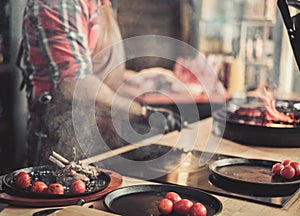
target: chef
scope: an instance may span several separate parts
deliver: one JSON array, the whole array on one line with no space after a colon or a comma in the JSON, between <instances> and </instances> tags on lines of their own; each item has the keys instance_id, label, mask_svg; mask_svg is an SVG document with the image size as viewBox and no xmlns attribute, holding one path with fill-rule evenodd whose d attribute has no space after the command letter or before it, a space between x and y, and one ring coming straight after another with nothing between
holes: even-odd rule
<instances>
[{"instance_id":1,"label":"chef","mask_svg":"<svg viewBox=\"0 0 300 216\"><path fill-rule=\"evenodd\" d=\"M111 2L106 0L28 0L24 13L23 38L20 49L19 62L24 77L23 84L26 88L28 100L29 115L28 122L29 165L39 165L48 163L48 158L53 149L69 159L77 154L77 160L84 156L76 139L72 121L72 101L77 100L81 97L95 101L96 121L104 142L98 145L107 145L112 149L121 146L120 138L112 122L111 111L113 105L121 113L126 113L131 121L147 120L151 113L159 111L165 118L165 132L181 129L182 117L168 110L154 109L122 96L115 93L122 83L125 66L118 63L125 59L123 47L119 45L111 46L121 41L120 32L112 11ZM80 94L75 94L77 86L84 86ZM130 109L123 105L130 103ZM109 69L109 73L103 74ZM101 86L99 89L94 86Z\"/></svg>"}]
</instances>

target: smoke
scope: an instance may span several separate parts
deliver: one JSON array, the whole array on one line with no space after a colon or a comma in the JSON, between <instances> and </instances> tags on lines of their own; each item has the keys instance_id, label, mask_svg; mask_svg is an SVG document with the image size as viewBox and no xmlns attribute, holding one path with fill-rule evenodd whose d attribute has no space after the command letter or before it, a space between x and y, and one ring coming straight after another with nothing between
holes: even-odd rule
<instances>
[{"instance_id":1,"label":"smoke","mask_svg":"<svg viewBox=\"0 0 300 216\"><path fill-rule=\"evenodd\" d=\"M196 56L199 56L199 51L181 41L169 37L154 35L145 35L126 39L119 43L123 43L126 51L126 59L115 65L115 67L129 60L145 56L153 56L170 60L176 62L177 58L170 54L169 50L173 50L182 56L184 51L188 50ZM103 134L99 134L95 119L95 115L88 115L90 113L95 113L95 102L89 101L81 103L77 101L73 101L73 113L72 117L77 140L83 150L87 153L87 157L91 157L101 153L103 149L111 150L108 147L110 143L105 141ZM117 134L122 138L129 138L128 142L131 143L137 140L143 140L135 144L135 146L146 146L154 143L158 143L163 136L162 134L148 138L157 132L150 122L150 126L145 133L140 133L133 128L128 113L123 113L125 114L123 119L121 128L115 127ZM159 157L148 161L141 161L131 160L124 158L119 155L115 155L121 162L117 164L112 163L105 168L122 173L126 172L129 176L140 171L145 170L145 167L157 167L170 157L172 157L172 153L169 151ZM196 143L195 141L201 132L200 127L196 127L195 130L185 129L179 132L177 139L172 143L172 147L183 149L188 151L192 151ZM191 99L189 109L183 109L179 100L171 94L166 95L177 107L179 112L182 116L199 115L196 102L193 99L191 92L183 83L187 93L186 96ZM153 179L172 171L182 163L186 159L182 158L178 163L174 163L170 169L164 171L164 173L151 172L143 173L142 179ZM194 74L201 84L203 82L203 88L209 100L215 96L214 92L209 90L211 83L207 83L199 74ZM208 142L205 148L209 148L210 152L214 152L218 149L219 140L222 139L218 137L213 140L209 138L202 143ZM120 112L119 105L113 103L111 112L113 125L118 125L119 119L113 117ZM75 98L85 89L89 86L84 86L76 85ZM207 64L206 59L201 59L204 68L211 71L213 76L217 76ZM136 88L134 98L148 92L147 88L145 91ZM130 136L124 137L122 133L124 128L129 129ZM125 112L129 110L130 102L122 107ZM206 163L209 158L203 158L202 160L200 155L199 163ZM123 90L121 85L116 92L122 94ZM88 134L83 128L86 123L89 129ZM213 113L216 108L212 103L211 112ZM220 97L223 97L225 102L224 92L220 92ZM154 122L157 127L157 121L163 120L158 118ZM95 165L101 166L104 164L95 162ZM81 111L86 115L80 116ZM153 46L153 44L158 44L161 46ZM161 94L167 94L160 91ZM110 71L105 75L108 76ZM186 64L182 66L188 67ZM99 146L99 140L101 141ZM113 101L116 99L112 98Z\"/></svg>"},{"instance_id":2,"label":"smoke","mask_svg":"<svg viewBox=\"0 0 300 216\"><path fill-rule=\"evenodd\" d=\"M48 137L45 139L46 141L41 148L42 155L40 156L42 164L49 164L48 158L53 150L62 155L69 160L80 160L86 158L88 154L95 151L100 153L116 147L120 146L120 140L112 125L111 121L107 118L95 117L95 113L91 112L87 112L87 108L79 109L73 109L72 104L76 102L65 99L61 92L57 91L53 96L53 100L49 103L46 111L43 116L43 121L45 125ZM80 121L77 125L77 129L81 131L82 136L78 138L74 129L74 122L73 117L74 113L77 115L76 119ZM101 134L103 140L100 139L95 141L93 134ZM78 144L79 142L84 143L84 146ZM90 117L94 119L94 121L89 121ZM104 148L107 144L110 148ZM96 123L97 127L94 127Z\"/></svg>"},{"instance_id":3,"label":"smoke","mask_svg":"<svg viewBox=\"0 0 300 216\"><path fill-rule=\"evenodd\" d=\"M42 148L42 155L41 159L45 161L46 164L50 162L47 161L49 156L53 150L64 156L66 158L70 160L76 159L80 159L84 158L84 153L79 145L75 134L73 125L71 103L66 100L62 101L63 100L56 100L49 104L47 117L45 122L48 133L48 136L56 138L55 140L47 139L47 143ZM82 128L85 134L90 133L89 128L85 127L86 128ZM74 147L76 152L74 154ZM53 141L53 143L49 142Z\"/></svg>"}]
</instances>

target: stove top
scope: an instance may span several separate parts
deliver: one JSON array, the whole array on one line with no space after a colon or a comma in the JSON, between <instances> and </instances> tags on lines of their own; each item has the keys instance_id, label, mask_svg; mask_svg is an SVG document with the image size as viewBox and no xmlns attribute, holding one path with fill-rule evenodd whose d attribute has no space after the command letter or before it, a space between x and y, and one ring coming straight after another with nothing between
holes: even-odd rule
<instances>
[{"instance_id":1,"label":"stove top","mask_svg":"<svg viewBox=\"0 0 300 216\"><path fill-rule=\"evenodd\" d=\"M233 182L220 179L216 176L212 174L209 168L209 164L217 160L234 157L220 154L214 154L206 152L196 151L186 152L182 150L161 145L153 144L154 145L142 146L137 149L128 152L121 155L122 158L135 161L150 161L154 159L159 158L167 153L168 155L165 160L160 160L160 163L156 166L148 167L146 166L141 169L136 169L133 167L117 171L121 174L132 177L144 179L145 174L150 172L161 173L160 177L149 180L155 182L173 184L197 188L213 194L235 198L277 207L284 207L289 202L293 200L299 192L299 185L286 188L282 190L271 187L267 188L259 185L251 185ZM101 162L101 166L109 168L119 166L123 168L121 158L115 156ZM183 162L169 173L165 172L168 170L180 161L182 157L186 158ZM209 158L209 162L199 167L199 157L204 158Z\"/></svg>"}]
</instances>

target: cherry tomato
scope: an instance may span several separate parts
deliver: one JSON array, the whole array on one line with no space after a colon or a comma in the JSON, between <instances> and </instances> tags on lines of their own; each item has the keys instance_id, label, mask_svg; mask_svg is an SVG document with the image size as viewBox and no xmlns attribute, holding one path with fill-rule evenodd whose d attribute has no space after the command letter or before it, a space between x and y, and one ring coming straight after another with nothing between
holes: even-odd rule
<instances>
[{"instance_id":1,"label":"cherry tomato","mask_svg":"<svg viewBox=\"0 0 300 216\"><path fill-rule=\"evenodd\" d=\"M281 170L280 174L283 178L290 179L294 177L295 175L295 170L291 165L287 165Z\"/></svg>"},{"instance_id":2,"label":"cherry tomato","mask_svg":"<svg viewBox=\"0 0 300 216\"><path fill-rule=\"evenodd\" d=\"M193 205L193 202L187 199L182 199L180 200L174 204L174 209L175 213L177 213L179 215L188 215L188 214L190 210Z\"/></svg>"},{"instance_id":3,"label":"cherry tomato","mask_svg":"<svg viewBox=\"0 0 300 216\"><path fill-rule=\"evenodd\" d=\"M297 162L291 162L291 164L290 164L295 170L295 176L299 176L300 174L300 164Z\"/></svg>"},{"instance_id":4,"label":"cherry tomato","mask_svg":"<svg viewBox=\"0 0 300 216\"><path fill-rule=\"evenodd\" d=\"M177 201L181 200L181 199L180 195L174 192L168 192L165 196L164 198L166 198L172 201L174 205Z\"/></svg>"},{"instance_id":5,"label":"cherry tomato","mask_svg":"<svg viewBox=\"0 0 300 216\"><path fill-rule=\"evenodd\" d=\"M48 194L63 195L64 193L64 189L62 185L58 183L52 183L54 184L50 184L48 187L47 192Z\"/></svg>"},{"instance_id":6,"label":"cherry tomato","mask_svg":"<svg viewBox=\"0 0 300 216\"><path fill-rule=\"evenodd\" d=\"M28 173L24 172L19 172L21 173L18 173L15 179L15 183L18 188L25 189L29 187L31 183L31 179Z\"/></svg>"},{"instance_id":7,"label":"cherry tomato","mask_svg":"<svg viewBox=\"0 0 300 216\"><path fill-rule=\"evenodd\" d=\"M195 203L194 203L189 212L189 216L205 216L207 215L207 211L206 207L201 203L197 202Z\"/></svg>"},{"instance_id":8,"label":"cherry tomato","mask_svg":"<svg viewBox=\"0 0 300 216\"><path fill-rule=\"evenodd\" d=\"M280 163L277 163L273 165L272 169L272 173L276 175L280 175L280 171L284 168L284 165Z\"/></svg>"},{"instance_id":9,"label":"cherry tomato","mask_svg":"<svg viewBox=\"0 0 300 216\"><path fill-rule=\"evenodd\" d=\"M37 182L34 182L30 190L32 191L30 192L37 193L46 193L48 189L48 187L44 182L40 181L35 181Z\"/></svg>"},{"instance_id":10,"label":"cherry tomato","mask_svg":"<svg viewBox=\"0 0 300 216\"><path fill-rule=\"evenodd\" d=\"M165 215L170 214L173 210L173 202L170 200L166 198L164 198L161 200L160 201L158 205L158 209L160 213Z\"/></svg>"},{"instance_id":11,"label":"cherry tomato","mask_svg":"<svg viewBox=\"0 0 300 216\"><path fill-rule=\"evenodd\" d=\"M289 164L293 161L287 159L287 160L282 161L282 163L284 166L289 165L291 165Z\"/></svg>"},{"instance_id":12,"label":"cherry tomato","mask_svg":"<svg viewBox=\"0 0 300 216\"><path fill-rule=\"evenodd\" d=\"M84 193L86 190L86 184L81 180L77 180L73 182L70 187L72 193L77 194Z\"/></svg>"}]
</instances>

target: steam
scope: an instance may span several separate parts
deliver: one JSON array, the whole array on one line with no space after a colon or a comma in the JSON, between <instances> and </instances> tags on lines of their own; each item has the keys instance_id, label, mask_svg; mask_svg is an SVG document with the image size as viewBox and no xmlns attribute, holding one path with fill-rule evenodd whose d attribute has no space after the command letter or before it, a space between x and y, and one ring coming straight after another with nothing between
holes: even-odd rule
<instances>
[{"instance_id":1,"label":"steam","mask_svg":"<svg viewBox=\"0 0 300 216\"><path fill-rule=\"evenodd\" d=\"M47 139L48 143L44 146L42 146L42 153L41 160L43 160L45 164L49 163L48 158L52 151L56 151L63 155L70 160L74 159L75 155L78 160L84 158L84 154L77 140L74 130L73 125L71 105L69 101L64 101L50 103L48 110L48 113L45 120L49 138ZM90 133L88 128L83 128L85 133ZM53 137L56 139L51 139Z\"/></svg>"},{"instance_id":2,"label":"steam","mask_svg":"<svg viewBox=\"0 0 300 216\"><path fill-rule=\"evenodd\" d=\"M112 124L110 119L102 117L95 117L95 113L89 112L88 108L78 109L73 109L72 104L72 100L71 102L63 98L62 94L57 93L55 99L49 106L47 115L45 117L46 128L49 135L46 145L42 146L42 154L41 159L44 164L49 164L48 158L52 151L55 151L70 160L81 160L85 158L93 152L102 153L106 151L121 146L121 141ZM74 127L74 121L73 116L76 112L77 119L81 124L77 123L77 130L80 130L82 135L78 139ZM101 134L102 139L95 140L94 134ZM90 122L91 115L94 121ZM95 125L95 124L99 126L99 130ZM78 100L77 103L81 103Z\"/></svg>"}]
</instances>

